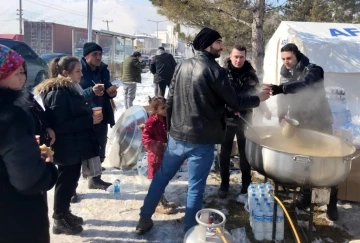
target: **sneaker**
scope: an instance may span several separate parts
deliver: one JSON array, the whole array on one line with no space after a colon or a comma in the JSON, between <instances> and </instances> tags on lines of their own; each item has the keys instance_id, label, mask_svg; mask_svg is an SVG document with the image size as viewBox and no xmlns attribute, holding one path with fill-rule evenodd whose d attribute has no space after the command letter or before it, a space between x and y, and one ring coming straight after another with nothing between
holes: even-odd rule
<instances>
[{"instance_id":1,"label":"sneaker","mask_svg":"<svg viewBox=\"0 0 360 243\"><path fill-rule=\"evenodd\" d=\"M102 180L101 179L100 177L92 177L94 178L90 178L88 182L88 188L91 189L95 189L106 190L110 185L111 187L112 183L109 183Z\"/></svg>"},{"instance_id":2,"label":"sneaker","mask_svg":"<svg viewBox=\"0 0 360 243\"><path fill-rule=\"evenodd\" d=\"M240 203L245 204L248 200L248 194L246 193L242 194L241 194L237 197L236 201Z\"/></svg>"},{"instance_id":3,"label":"sneaker","mask_svg":"<svg viewBox=\"0 0 360 243\"><path fill-rule=\"evenodd\" d=\"M152 229L153 225L153 223L152 219L147 219L149 220L142 218L140 218L138 223L136 227L135 233L138 233L136 234L142 235L148 232Z\"/></svg>"},{"instance_id":4,"label":"sneaker","mask_svg":"<svg viewBox=\"0 0 360 243\"><path fill-rule=\"evenodd\" d=\"M69 202L73 203L77 203L78 201L78 196L76 192L75 192L71 198L71 201Z\"/></svg>"},{"instance_id":5,"label":"sneaker","mask_svg":"<svg viewBox=\"0 0 360 243\"><path fill-rule=\"evenodd\" d=\"M65 216L70 222L74 224L79 225L83 224L84 222L83 218L75 215L70 212L72 211L69 211Z\"/></svg>"},{"instance_id":6,"label":"sneaker","mask_svg":"<svg viewBox=\"0 0 360 243\"><path fill-rule=\"evenodd\" d=\"M83 229L81 225L78 225L71 223L67 217L63 217L62 219L55 219L54 222L52 230L53 234L59 234L74 235L78 234L83 231Z\"/></svg>"},{"instance_id":7,"label":"sneaker","mask_svg":"<svg viewBox=\"0 0 360 243\"><path fill-rule=\"evenodd\" d=\"M177 210L175 208L164 205L160 202L156 208L155 212L161 214L167 214L165 215L176 214L177 212Z\"/></svg>"},{"instance_id":8,"label":"sneaker","mask_svg":"<svg viewBox=\"0 0 360 243\"><path fill-rule=\"evenodd\" d=\"M228 190L226 189L224 189L220 187L218 191L218 197L222 199L225 199L228 195Z\"/></svg>"}]
</instances>

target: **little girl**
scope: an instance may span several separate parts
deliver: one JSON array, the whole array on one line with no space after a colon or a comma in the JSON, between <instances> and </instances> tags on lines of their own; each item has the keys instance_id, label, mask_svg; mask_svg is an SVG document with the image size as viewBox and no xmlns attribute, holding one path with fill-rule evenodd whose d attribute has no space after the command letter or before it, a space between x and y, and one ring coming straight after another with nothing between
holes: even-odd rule
<instances>
[{"instance_id":1,"label":"little girl","mask_svg":"<svg viewBox=\"0 0 360 243\"><path fill-rule=\"evenodd\" d=\"M147 121L144 128L142 136L142 143L148 152L148 179L152 179L157 171L160 167L163 159L163 155L166 148L167 139L166 122L166 107L165 98L161 97L149 97L149 104L152 110L152 114ZM157 213L168 214L172 214L176 213L176 206L173 204L168 202L163 195L156 210Z\"/></svg>"}]
</instances>

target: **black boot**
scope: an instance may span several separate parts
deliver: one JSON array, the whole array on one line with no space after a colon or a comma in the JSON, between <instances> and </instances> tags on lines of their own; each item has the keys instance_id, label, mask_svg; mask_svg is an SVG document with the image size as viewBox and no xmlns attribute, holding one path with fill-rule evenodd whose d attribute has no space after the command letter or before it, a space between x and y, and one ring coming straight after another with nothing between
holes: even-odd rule
<instances>
[{"instance_id":1,"label":"black boot","mask_svg":"<svg viewBox=\"0 0 360 243\"><path fill-rule=\"evenodd\" d=\"M327 204L327 209L326 214L328 219L332 221L336 221L338 218L337 201L337 194L338 190L337 187L332 187L331 189L330 200L328 206Z\"/></svg>"},{"instance_id":2,"label":"black boot","mask_svg":"<svg viewBox=\"0 0 360 243\"><path fill-rule=\"evenodd\" d=\"M75 215L70 212L72 211L70 211L66 214L65 215L65 216L67 219L68 220L72 223L76 225L82 225L84 222L83 218Z\"/></svg>"},{"instance_id":3,"label":"black boot","mask_svg":"<svg viewBox=\"0 0 360 243\"><path fill-rule=\"evenodd\" d=\"M74 235L79 233L83 231L83 229L81 225L74 224L69 218L64 215L61 215L58 219L54 219L54 223L53 225L52 232L55 234L61 234Z\"/></svg>"},{"instance_id":4,"label":"black boot","mask_svg":"<svg viewBox=\"0 0 360 243\"><path fill-rule=\"evenodd\" d=\"M218 197L221 199L225 199L228 195L228 190L229 186L227 186L221 185L218 191Z\"/></svg>"},{"instance_id":5,"label":"black boot","mask_svg":"<svg viewBox=\"0 0 360 243\"><path fill-rule=\"evenodd\" d=\"M105 190L111 185L113 184L106 182L102 181L100 176L96 176L98 177L93 177L89 179L88 184L88 188L91 189L98 189Z\"/></svg>"},{"instance_id":6,"label":"black boot","mask_svg":"<svg viewBox=\"0 0 360 243\"><path fill-rule=\"evenodd\" d=\"M307 188L306 188L302 190L302 193L296 200L295 206L300 210L302 210L310 206L311 202L311 190Z\"/></svg>"}]
</instances>

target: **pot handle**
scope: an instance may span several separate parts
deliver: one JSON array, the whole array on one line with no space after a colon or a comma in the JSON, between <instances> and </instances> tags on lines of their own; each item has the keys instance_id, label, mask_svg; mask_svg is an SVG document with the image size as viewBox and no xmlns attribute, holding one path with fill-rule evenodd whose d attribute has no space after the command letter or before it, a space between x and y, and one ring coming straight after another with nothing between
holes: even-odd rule
<instances>
[{"instance_id":1,"label":"pot handle","mask_svg":"<svg viewBox=\"0 0 360 243\"><path fill-rule=\"evenodd\" d=\"M351 161L357 159L359 156L360 158L360 153L352 157L347 158L346 161Z\"/></svg>"},{"instance_id":2,"label":"pot handle","mask_svg":"<svg viewBox=\"0 0 360 243\"><path fill-rule=\"evenodd\" d=\"M308 156L300 155L294 155L293 158L294 161L301 163L310 163L312 162L312 158Z\"/></svg>"}]
</instances>

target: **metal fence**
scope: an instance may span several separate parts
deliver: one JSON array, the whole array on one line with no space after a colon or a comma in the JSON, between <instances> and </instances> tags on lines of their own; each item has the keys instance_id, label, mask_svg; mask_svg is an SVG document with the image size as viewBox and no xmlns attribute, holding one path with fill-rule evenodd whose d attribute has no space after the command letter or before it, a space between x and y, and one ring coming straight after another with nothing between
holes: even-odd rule
<instances>
[{"instance_id":1,"label":"metal fence","mask_svg":"<svg viewBox=\"0 0 360 243\"><path fill-rule=\"evenodd\" d=\"M103 62L107 64L109 69L112 80L121 79L122 71L122 64L125 59L133 53L134 49L134 40L137 38L134 36L124 34L101 30L103 31L93 31L93 40L102 47L103 51ZM73 44L73 50L72 52L74 56L80 59L83 57L83 47L87 40L87 30L83 29L74 29L72 34Z\"/></svg>"}]
</instances>

